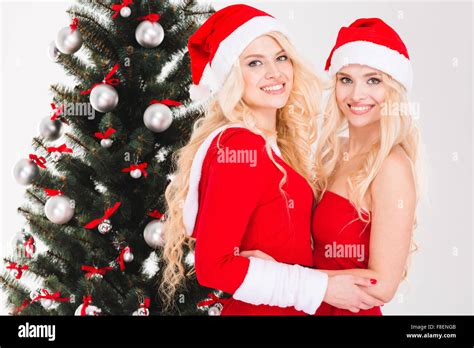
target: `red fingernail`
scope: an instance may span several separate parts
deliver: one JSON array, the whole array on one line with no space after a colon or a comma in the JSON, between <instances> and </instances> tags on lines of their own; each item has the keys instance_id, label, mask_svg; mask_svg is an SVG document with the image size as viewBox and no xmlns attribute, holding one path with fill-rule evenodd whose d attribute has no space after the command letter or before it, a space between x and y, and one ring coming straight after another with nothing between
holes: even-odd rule
<instances>
[{"instance_id":1,"label":"red fingernail","mask_svg":"<svg viewBox=\"0 0 474 348\"><path fill-rule=\"evenodd\" d=\"M372 284L376 284L377 282L377 280L375 279L370 279L370 283Z\"/></svg>"}]
</instances>

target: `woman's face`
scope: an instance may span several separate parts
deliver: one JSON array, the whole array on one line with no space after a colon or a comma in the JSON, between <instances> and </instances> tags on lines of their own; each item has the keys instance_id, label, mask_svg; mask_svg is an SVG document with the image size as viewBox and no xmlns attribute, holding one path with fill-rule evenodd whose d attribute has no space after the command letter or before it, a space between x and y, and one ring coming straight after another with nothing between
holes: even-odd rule
<instances>
[{"instance_id":1,"label":"woman's face","mask_svg":"<svg viewBox=\"0 0 474 348\"><path fill-rule=\"evenodd\" d=\"M350 125L354 127L364 127L380 121L381 115L381 107L385 97L386 90L382 81L382 76L380 71L366 66L354 64L343 68L337 73L336 92L336 98L338 106L347 119Z\"/></svg>"},{"instance_id":2,"label":"woman's face","mask_svg":"<svg viewBox=\"0 0 474 348\"><path fill-rule=\"evenodd\" d=\"M253 109L267 110L269 109L273 110L281 108L285 106L288 100L293 84L293 66L291 61L276 40L268 36L261 36L253 41L241 54L239 60L245 84L243 99L248 106Z\"/></svg>"}]
</instances>

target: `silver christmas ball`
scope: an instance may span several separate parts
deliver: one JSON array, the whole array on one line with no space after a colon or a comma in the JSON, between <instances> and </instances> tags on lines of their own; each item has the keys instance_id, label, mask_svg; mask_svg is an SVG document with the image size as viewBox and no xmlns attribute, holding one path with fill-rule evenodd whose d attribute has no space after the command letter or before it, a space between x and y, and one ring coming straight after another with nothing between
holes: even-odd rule
<instances>
[{"instance_id":1,"label":"silver christmas ball","mask_svg":"<svg viewBox=\"0 0 474 348\"><path fill-rule=\"evenodd\" d=\"M73 202L67 196L61 195L56 195L58 196L53 196L48 199L45 205L44 210L46 217L52 222L58 224L64 224L70 221L74 214L75 209Z\"/></svg>"},{"instance_id":2,"label":"silver christmas ball","mask_svg":"<svg viewBox=\"0 0 474 348\"><path fill-rule=\"evenodd\" d=\"M108 84L100 84L93 88L90 94L90 102L93 108L98 111L104 113L114 110L117 105L119 101L119 97L117 92L115 88Z\"/></svg>"},{"instance_id":3,"label":"silver christmas ball","mask_svg":"<svg viewBox=\"0 0 474 348\"><path fill-rule=\"evenodd\" d=\"M112 226L110 220L106 219L103 222L98 225L98 230L101 234L105 234L111 231L112 230Z\"/></svg>"},{"instance_id":4,"label":"silver christmas ball","mask_svg":"<svg viewBox=\"0 0 474 348\"><path fill-rule=\"evenodd\" d=\"M24 228L19 232L15 233L11 241L11 245L14 249L20 247L22 247L24 242L27 240L27 236L25 232Z\"/></svg>"},{"instance_id":5,"label":"silver christmas ball","mask_svg":"<svg viewBox=\"0 0 474 348\"><path fill-rule=\"evenodd\" d=\"M146 20L143 20L137 27L135 33L135 37L137 41L142 47L149 48L154 48L161 44L164 38L164 31L162 27L159 23Z\"/></svg>"},{"instance_id":6,"label":"silver christmas ball","mask_svg":"<svg viewBox=\"0 0 474 348\"><path fill-rule=\"evenodd\" d=\"M39 171L38 167L32 160L28 159L21 159L15 166L13 170L13 174L15 179L19 184L24 185L28 185L32 183L35 178L39 175Z\"/></svg>"},{"instance_id":7,"label":"silver christmas ball","mask_svg":"<svg viewBox=\"0 0 474 348\"><path fill-rule=\"evenodd\" d=\"M100 316L101 314L101 309L93 305L91 305L89 304L86 309L86 316ZM82 303L76 310L75 312L75 316L81 316L81 313L83 305Z\"/></svg>"},{"instance_id":8,"label":"silver christmas ball","mask_svg":"<svg viewBox=\"0 0 474 348\"><path fill-rule=\"evenodd\" d=\"M149 316L149 310L145 308L140 308L135 311L134 311L132 315L135 316Z\"/></svg>"},{"instance_id":9,"label":"silver christmas ball","mask_svg":"<svg viewBox=\"0 0 474 348\"><path fill-rule=\"evenodd\" d=\"M152 248L156 249L156 248L164 246L163 229L163 224L164 223L159 220L154 220L150 222L149 222L145 228L144 231L144 238L147 244Z\"/></svg>"},{"instance_id":10,"label":"silver christmas ball","mask_svg":"<svg viewBox=\"0 0 474 348\"><path fill-rule=\"evenodd\" d=\"M58 307L59 303L56 302L51 299L47 299L41 298L43 299L37 300L34 302L39 301L43 308L48 309L54 309ZM45 295L42 288L37 288L37 289L30 292L30 299L33 300L39 297L39 296L43 296ZM53 293L48 289L44 289L49 292L47 293Z\"/></svg>"},{"instance_id":11,"label":"silver christmas ball","mask_svg":"<svg viewBox=\"0 0 474 348\"><path fill-rule=\"evenodd\" d=\"M128 18L131 14L131 9L128 7L123 7L120 11L120 13L121 17L126 18Z\"/></svg>"},{"instance_id":12,"label":"silver christmas ball","mask_svg":"<svg viewBox=\"0 0 474 348\"><path fill-rule=\"evenodd\" d=\"M141 177L142 176L142 172L138 169L135 169L131 171L130 172L131 177L137 179Z\"/></svg>"},{"instance_id":13,"label":"silver christmas ball","mask_svg":"<svg viewBox=\"0 0 474 348\"><path fill-rule=\"evenodd\" d=\"M169 107L163 104L156 103L151 105L146 109L144 113L143 118L144 123L147 128L154 132L162 132L168 129L172 122L172 113Z\"/></svg>"},{"instance_id":14,"label":"silver christmas ball","mask_svg":"<svg viewBox=\"0 0 474 348\"><path fill-rule=\"evenodd\" d=\"M211 306L208 310L208 315L211 316L219 316L221 315L221 311L223 307L222 304L218 303L214 304L216 305Z\"/></svg>"},{"instance_id":15,"label":"silver christmas ball","mask_svg":"<svg viewBox=\"0 0 474 348\"><path fill-rule=\"evenodd\" d=\"M113 140L109 138L105 139L102 139L100 143L102 147L106 148L110 148L112 146L113 142Z\"/></svg>"},{"instance_id":16,"label":"silver christmas ball","mask_svg":"<svg viewBox=\"0 0 474 348\"><path fill-rule=\"evenodd\" d=\"M50 309L53 305L54 304L52 300L50 299L41 299L41 305L46 309Z\"/></svg>"},{"instance_id":17,"label":"silver christmas ball","mask_svg":"<svg viewBox=\"0 0 474 348\"><path fill-rule=\"evenodd\" d=\"M68 54L72 54L78 51L81 47L83 42L83 38L78 29L73 31L69 26L63 28L59 31L55 42L56 46L61 53Z\"/></svg>"},{"instance_id":18,"label":"silver christmas ball","mask_svg":"<svg viewBox=\"0 0 474 348\"><path fill-rule=\"evenodd\" d=\"M55 42L53 41L49 44L48 49L48 56L51 61L56 62L57 62L61 53L56 46Z\"/></svg>"},{"instance_id":19,"label":"silver christmas ball","mask_svg":"<svg viewBox=\"0 0 474 348\"><path fill-rule=\"evenodd\" d=\"M132 253L128 251L124 253L123 258L124 262L129 263L133 261L134 257L133 253Z\"/></svg>"},{"instance_id":20,"label":"silver christmas ball","mask_svg":"<svg viewBox=\"0 0 474 348\"><path fill-rule=\"evenodd\" d=\"M53 120L51 120L49 116L42 119L38 127L40 135L48 140L52 141L56 140L61 137L62 133L62 122L57 119Z\"/></svg>"}]
</instances>

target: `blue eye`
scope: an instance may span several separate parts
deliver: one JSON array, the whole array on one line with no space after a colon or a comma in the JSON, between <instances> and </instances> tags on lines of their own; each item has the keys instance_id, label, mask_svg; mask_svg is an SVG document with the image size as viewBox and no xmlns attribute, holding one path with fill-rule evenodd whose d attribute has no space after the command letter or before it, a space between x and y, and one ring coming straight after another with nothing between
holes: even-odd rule
<instances>
[{"instance_id":1,"label":"blue eye","mask_svg":"<svg viewBox=\"0 0 474 348\"><path fill-rule=\"evenodd\" d=\"M375 85L380 83L381 81L380 79L376 78L370 78L367 82L368 84L372 84Z\"/></svg>"},{"instance_id":2,"label":"blue eye","mask_svg":"<svg viewBox=\"0 0 474 348\"><path fill-rule=\"evenodd\" d=\"M338 80L344 84L348 84L352 83L352 80L350 78L346 77L342 77Z\"/></svg>"},{"instance_id":3,"label":"blue eye","mask_svg":"<svg viewBox=\"0 0 474 348\"><path fill-rule=\"evenodd\" d=\"M279 61L287 61L288 59L289 58L285 55L281 55L283 56L280 56L276 59Z\"/></svg>"},{"instance_id":4,"label":"blue eye","mask_svg":"<svg viewBox=\"0 0 474 348\"><path fill-rule=\"evenodd\" d=\"M258 60L253 60L255 61L251 61L248 65L248 66L253 67L257 66L262 64L262 62Z\"/></svg>"}]
</instances>

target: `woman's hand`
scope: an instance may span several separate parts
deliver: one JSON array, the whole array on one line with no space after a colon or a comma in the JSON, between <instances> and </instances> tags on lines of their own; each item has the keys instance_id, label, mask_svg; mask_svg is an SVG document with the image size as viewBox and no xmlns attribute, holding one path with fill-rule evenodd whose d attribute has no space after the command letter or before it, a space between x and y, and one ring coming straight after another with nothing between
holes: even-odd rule
<instances>
[{"instance_id":1,"label":"woman's hand","mask_svg":"<svg viewBox=\"0 0 474 348\"><path fill-rule=\"evenodd\" d=\"M244 251L240 252L240 256L248 257L252 256L257 258L269 260L276 261L274 258L267 254L259 250L252 250L248 251Z\"/></svg>"},{"instance_id":2,"label":"woman's hand","mask_svg":"<svg viewBox=\"0 0 474 348\"><path fill-rule=\"evenodd\" d=\"M350 275L335 275L329 276L327 289L323 301L337 308L348 310L355 313L359 312L359 310L366 310L376 306L382 306L384 303L378 299L370 295L363 290L363 287L370 287L374 285L369 278Z\"/></svg>"},{"instance_id":3,"label":"woman's hand","mask_svg":"<svg viewBox=\"0 0 474 348\"><path fill-rule=\"evenodd\" d=\"M375 306L381 306L385 303L370 295L362 289L365 287L371 287L376 285L372 283L370 278L345 274L342 275L329 275L328 282L328 286L323 301L335 307L356 313L362 310L370 309ZM269 255L259 250L240 251L240 256L248 257L252 256L257 258L275 261L277 261Z\"/></svg>"}]
</instances>

